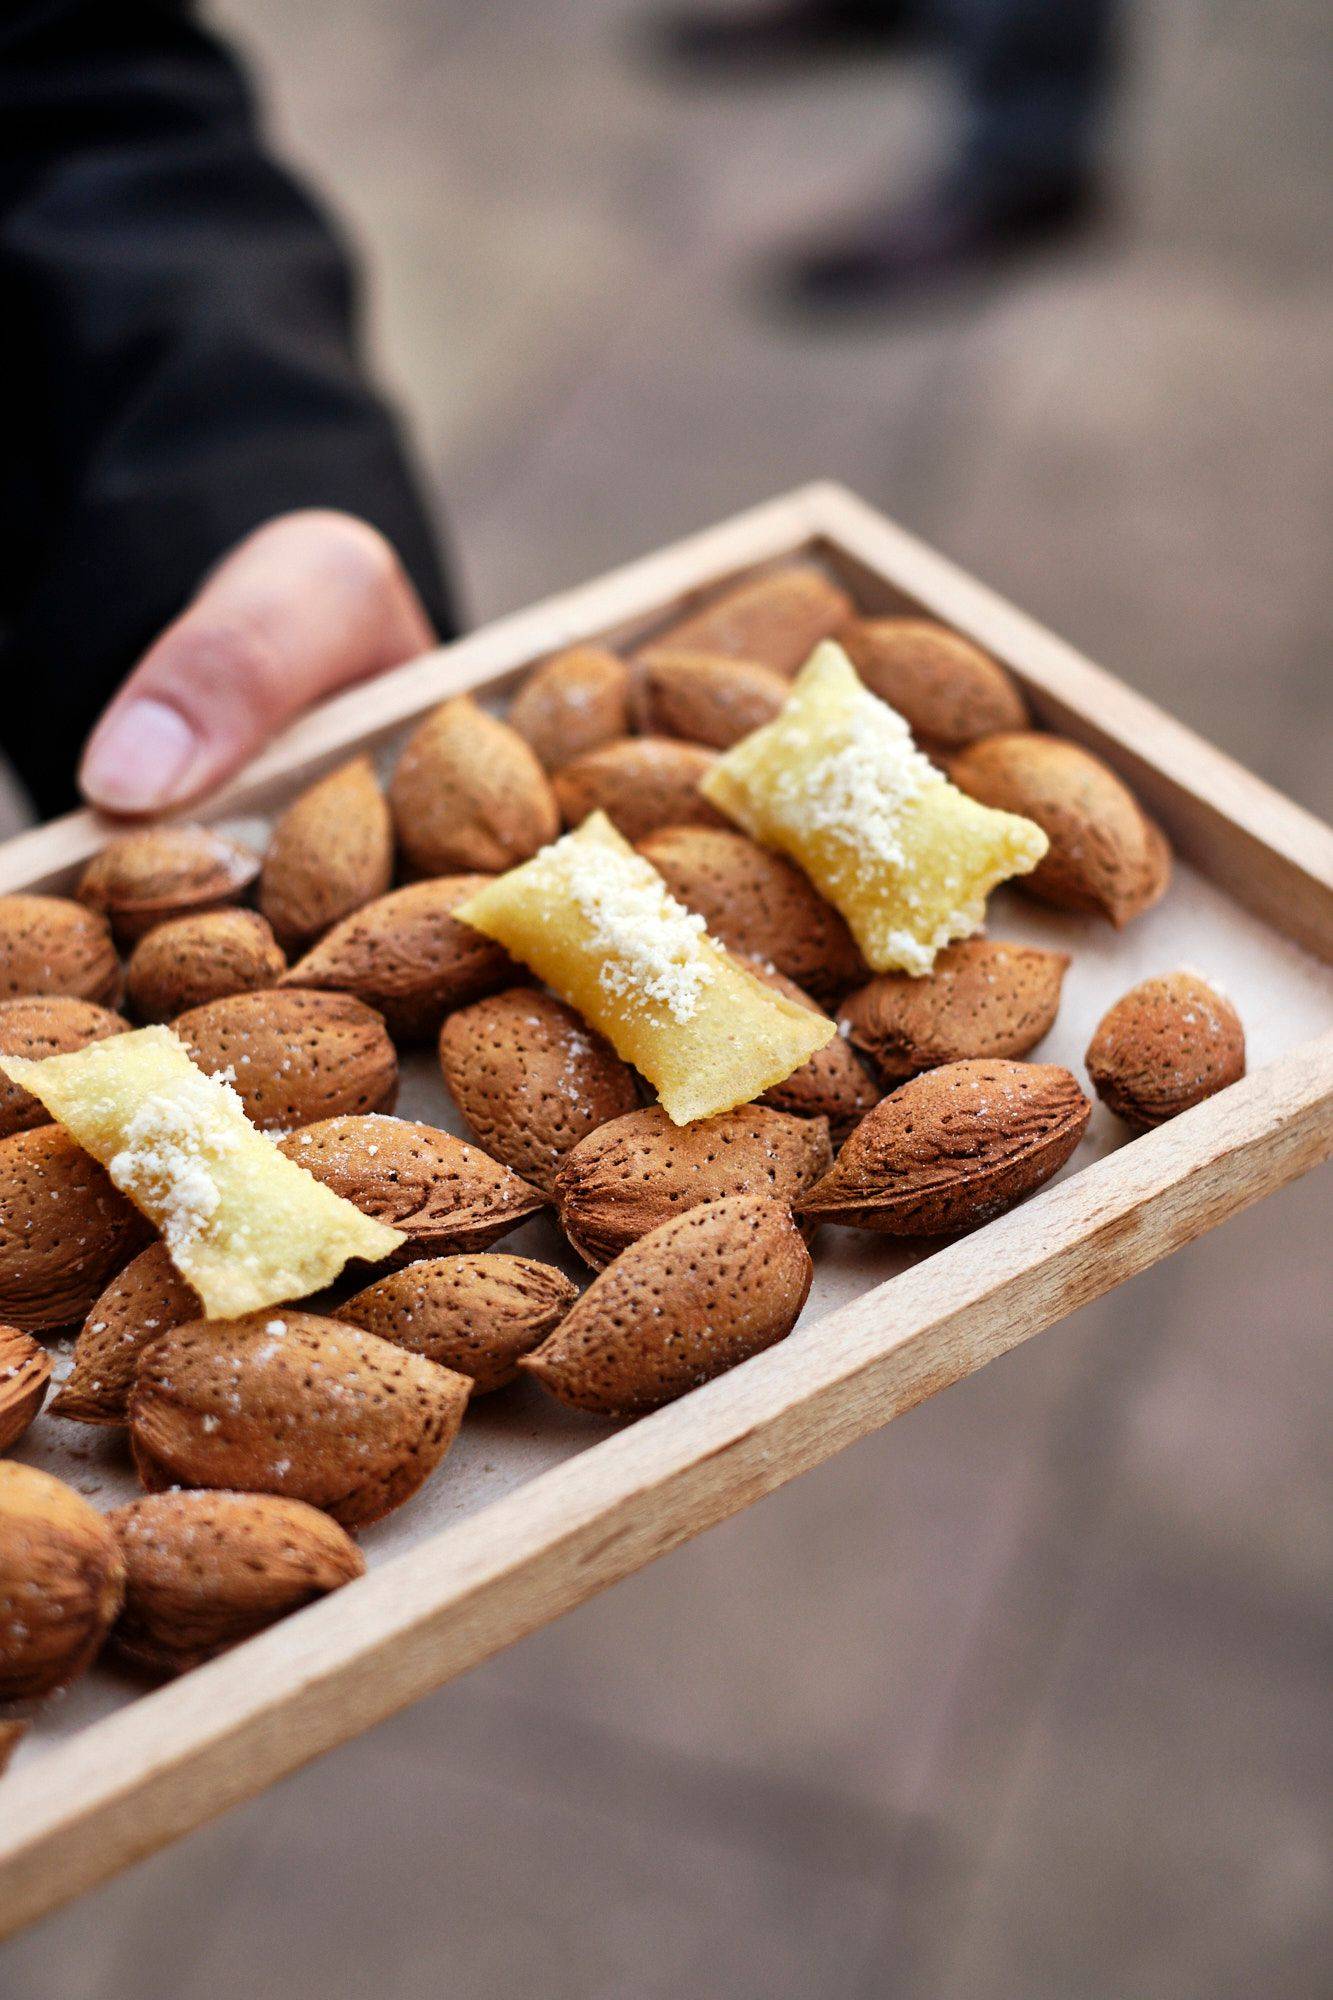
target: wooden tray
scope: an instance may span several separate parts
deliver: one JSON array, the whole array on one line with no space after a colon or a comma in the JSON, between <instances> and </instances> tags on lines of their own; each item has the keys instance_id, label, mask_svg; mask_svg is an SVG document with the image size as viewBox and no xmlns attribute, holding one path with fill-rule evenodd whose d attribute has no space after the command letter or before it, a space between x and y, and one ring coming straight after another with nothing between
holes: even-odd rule
<instances>
[{"instance_id":1,"label":"wooden tray","mask_svg":"<svg viewBox=\"0 0 1333 2000\"><path fill-rule=\"evenodd\" d=\"M1131 1141L1102 1108L1066 1172L1021 1208L929 1256L840 1229L824 1232L811 1304L789 1340L657 1415L623 1427L582 1419L523 1387L479 1404L443 1470L414 1501L365 1537L369 1576L184 1679L153 1691L103 1665L42 1712L0 1785L0 1934L33 1919L369 1726L976 1369L1312 1166L1333 1144L1333 833L837 486L813 485L430 655L309 715L212 805L210 818L253 833L297 788L355 746L389 749L407 723L444 696L467 689L500 696L534 658L579 638L633 642L736 573L798 553L821 559L869 610L923 609L968 633L1010 665L1044 722L1090 745L1118 768L1169 830L1181 864L1167 900L1123 933L1003 894L993 903L993 932L1065 947L1074 954L1058 1024L1040 1053L1078 1068L1092 1026L1111 1000L1145 974L1191 963L1230 990L1248 1027L1252 1071L1244 1081L1162 1129ZM115 1439L50 1419L33 1427L19 1454L58 1471L106 1506L135 1490ZM0 848L0 890L67 887L106 829L79 814ZM402 1109L443 1124L454 1121L431 1061L406 1064ZM539 1218L502 1246L562 1257L552 1224Z\"/></svg>"}]
</instances>

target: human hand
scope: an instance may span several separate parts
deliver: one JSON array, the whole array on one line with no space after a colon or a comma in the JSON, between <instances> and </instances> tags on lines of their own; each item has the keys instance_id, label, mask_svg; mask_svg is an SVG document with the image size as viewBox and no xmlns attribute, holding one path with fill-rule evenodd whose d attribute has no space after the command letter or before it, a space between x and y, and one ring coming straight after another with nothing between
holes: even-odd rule
<instances>
[{"instance_id":1,"label":"human hand","mask_svg":"<svg viewBox=\"0 0 1333 2000\"><path fill-rule=\"evenodd\" d=\"M436 640L424 609L393 548L377 530L348 514L313 509L280 516L249 534L207 577L193 601L150 647L104 712L85 749L78 782L90 803L114 814L144 815L162 811L207 792L235 771L291 718L317 699L359 680L370 678L428 649Z\"/></svg>"}]
</instances>

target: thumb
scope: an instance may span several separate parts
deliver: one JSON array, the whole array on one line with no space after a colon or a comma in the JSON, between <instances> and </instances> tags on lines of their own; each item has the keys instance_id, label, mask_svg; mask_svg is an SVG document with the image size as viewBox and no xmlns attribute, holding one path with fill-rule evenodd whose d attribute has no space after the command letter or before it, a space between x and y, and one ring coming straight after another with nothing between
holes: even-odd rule
<instances>
[{"instance_id":1,"label":"thumb","mask_svg":"<svg viewBox=\"0 0 1333 2000\"><path fill-rule=\"evenodd\" d=\"M428 618L394 551L376 529L348 515L312 510L279 517L252 533L222 561L181 616L155 641L103 714L84 752L79 784L91 803L113 814L151 814L192 799L231 775L293 716L324 695L411 658L435 643Z\"/></svg>"}]
</instances>

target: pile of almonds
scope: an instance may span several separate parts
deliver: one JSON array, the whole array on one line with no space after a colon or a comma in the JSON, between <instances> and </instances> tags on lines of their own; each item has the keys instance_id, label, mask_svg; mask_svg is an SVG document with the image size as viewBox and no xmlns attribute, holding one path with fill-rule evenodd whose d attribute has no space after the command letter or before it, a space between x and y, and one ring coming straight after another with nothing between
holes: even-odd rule
<instances>
[{"instance_id":1,"label":"pile of almonds","mask_svg":"<svg viewBox=\"0 0 1333 2000\"><path fill-rule=\"evenodd\" d=\"M502 722L464 695L430 713L403 747L386 792L364 756L313 783L278 819L263 857L203 826L165 825L121 835L88 866L73 896L0 896L0 1055L42 1056L75 1050L141 1022L169 1022L201 1068L230 1075L249 1115L291 1159L406 1238L395 1268L354 1271L337 1292L244 1320L213 1322L138 1213L33 1097L0 1077L0 1451L13 1447L38 1417L53 1373L44 1336L78 1328L72 1367L43 1417L120 1431L146 1495L105 1515L44 1471L0 1460L0 1700L28 1703L68 1684L107 1642L128 1662L159 1675L190 1668L362 1573L353 1535L411 1497L449 1453L470 1400L526 1377L569 1406L609 1417L650 1411L785 1337L805 1304L821 1224L931 1239L971 1229L1043 1185L1076 1150L1092 1106L1070 1071L1026 1060L1055 1022L1067 960L1063 954L979 937L944 949L928 977L870 976L844 923L797 868L726 824L697 791L716 754L773 717L812 646L832 636L964 791L1040 823L1051 852L1019 890L1121 926L1163 894L1170 873L1166 841L1119 778L1082 747L1037 730L1007 670L959 635L923 617L864 617L819 567L800 562L754 576L699 604L628 655L581 644L536 666ZM604 1040L453 912L487 878L520 862L597 807L605 810L721 943L793 1001L836 1013L841 1034L763 1101L678 1129ZM1086 1068L1105 1104L1136 1128L1174 1116L1244 1073L1244 1034L1232 1008L1197 975L1176 972L1126 993L1095 1030ZM473 1141L394 1115L400 1051L430 1042ZM594 1277L584 1290L553 1264L493 1249L517 1223L547 1208Z\"/></svg>"}]
</instances>

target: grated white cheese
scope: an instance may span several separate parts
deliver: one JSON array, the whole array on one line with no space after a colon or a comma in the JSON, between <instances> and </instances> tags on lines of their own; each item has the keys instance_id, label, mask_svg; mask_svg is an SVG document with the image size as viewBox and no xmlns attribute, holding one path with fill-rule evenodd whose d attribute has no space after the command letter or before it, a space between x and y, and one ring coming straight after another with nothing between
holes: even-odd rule
<instances>
[{"instance_id":1,"label":"grated white cheese","mask_svg":"<svg viewBox=\"0 0 1333 2000\"><path fill-rule=\"evenodd\" d=\"M867 861L902 868L909 862L901 838L904 811L930 786L944 784L943 776L916 747L905 719L865 689L860 687L845 699L836 732L824 728L817 742L808 730L789 724L783 730L785 756L781 767L769 775L765 807L782 832L794 836L825 835ZM807 758L799 753L813 749L816 754Z\"/></svg>"},{"instance_id":2,"label":"grated white cheese","mask_svg":"<svg viewBox=\"0 0 1333 2000\"><path fill-rule=\"evenodd\" d=\"M209 1166L208 1154L220 1145L235 1144L234 1136L219 1127L203 1095L187 1088L173 1095L153 1094L144 1098L124 1127L123 1146L109 1159L107 1171L114 1184L160 1217L159 1225L168 1250L174 1255L202 1237L222 1198ZM241 1108L230 1085L213 1078L213 1086L222 1089Z\"/></svg>"},{"instance_id":3,"label":"grated white cheese","mask_svg":"<svg viewBox=\"0 0 1333 2000\"><path fill-rule=\"evenodd\" d=\"M555 843L536 858L546 866L552 886L572 900L589 929L589 945L603 957L598 983L613 998L663 1007L678 1024L689 1021L697 1011L702 989L716 977L716 963L706 944L706 922L673 897L655 870L641 856L567 839Z\"/></svg>"}]
</instances>

